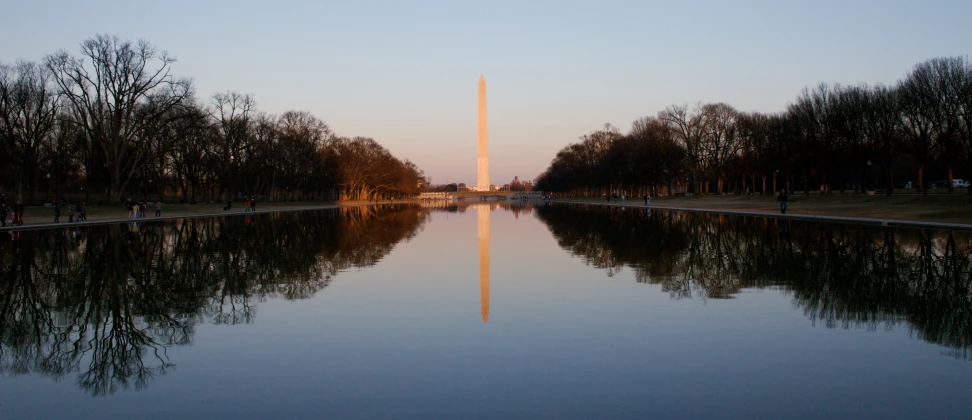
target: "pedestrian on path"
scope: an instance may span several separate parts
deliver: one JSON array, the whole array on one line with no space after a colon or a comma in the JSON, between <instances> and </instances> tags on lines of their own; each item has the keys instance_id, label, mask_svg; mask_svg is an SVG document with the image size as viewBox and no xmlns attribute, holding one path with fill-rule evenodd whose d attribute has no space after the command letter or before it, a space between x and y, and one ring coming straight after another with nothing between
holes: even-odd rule
<instances>
[{"instance_id":1,"label":"pedestrian on path","mask_svg":"<svg viewBox=\"0 0 972 420\"><path fill-rule=\"evenodd\" d=\"M161 200L158 200L155 205L155 216L160 218L162 210L162 206L163 204Z\"/></svg>"},{"instance_id":2,"label":"pedestrian on path","mask_svg":"<svg viewBox=\"0 0 972 420\"><path fill-rule=\"evenodd\" d=\"M788 196L786 191L784 187L779 193L777 198L780 203L780 206L781 214L786 214L787 206L787 202Z\"/></svg>"},{"instance_id":3,"label":"pedestrian on path","mask_svg":"<svg viewBox=\"0 0 972 420\"><path fill-rule=\"evenodd\" d=\"M80 201L79 200L76 204L75 202L74 211L75 221L76 223L80 223L82 219L82 209L81 211L82 206Z\"/></svg>"},{"instance_id":4,"label":"pedestrian on path","mask_svg":"<svg viewBox=\"0 0 972 420\"><path fill-rule=\"evenodd\" d=\"M22 226L24 221L22 220L23 216L24 206L20 200L18 200L14 208L14 224Z\"/></svg>"},{"instance_id":5,"label":"pedestrian on path","mask_svg":"<svg viewBox=\"0 0 972 420\"><path fill-rule=\"evenodd\" d=\"M7 223L7 220L8 210L5 204L0 203L0 225L2 225L2 227L6 227Z\"/></svg>"},{"instance_id":6,"label":"pedestrian on path","mask_svg":"<svg viewBox=\"0 0 972 420\"><path fill-rule=\"evenodd\" d=\"M55 224L59 223L59 219L61 211L60 207L58 203L54 203L54 222Z\"/></svg>"},{"instance_id":7,"label":"pedestrian on path","mask_svg":"<svg viewBox=\"0 0 972 420\"><path fill-rule=\"evenodd\" d=\"M82 202L80 209L80 220L82 221L86 221L86 213L87 207L86 202Z\"/></svg>"},{"instance_id":8,"label":"pedestrian on path","mask_svg":"<svg viewBox=\"0 0 972 420\"><path fill-rule=\"evenodd\" d=\"M650 193L649 193L644 196L645 207L650 205Z\"/></svg>"}]
</instances>

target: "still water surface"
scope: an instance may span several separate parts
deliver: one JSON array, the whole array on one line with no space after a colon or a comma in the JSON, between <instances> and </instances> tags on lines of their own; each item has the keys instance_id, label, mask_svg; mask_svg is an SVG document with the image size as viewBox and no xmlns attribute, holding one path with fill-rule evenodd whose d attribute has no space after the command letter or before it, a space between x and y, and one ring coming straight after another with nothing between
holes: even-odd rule
<instances>
[{"instance_id":1,"label":"still water surface","mask_svg":"<svg viewBox=\"0 0 972 420\"><path fill-rule=\"evenodd\" d=\"M826 418L964 418L972 409L972 237L966 233L797 222L659 211L558 205L535 208L494 203L442 208L395 206L24 232L0 238L0 419L39 418L648 418Z\"/></svg>"}]
</instances>

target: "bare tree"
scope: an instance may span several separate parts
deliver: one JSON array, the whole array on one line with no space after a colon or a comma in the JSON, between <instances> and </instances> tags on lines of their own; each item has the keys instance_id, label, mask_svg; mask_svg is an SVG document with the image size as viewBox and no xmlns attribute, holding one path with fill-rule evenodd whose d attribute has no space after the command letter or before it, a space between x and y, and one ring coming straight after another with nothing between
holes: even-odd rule
<instances>
[{"instance_id":1,"label":"bare tree","mask_svg":"<svg viewBox=\"0 0 972 420\"><path fill-rule=\"evenodd\" d=\"M220 200L224 200L227 193L231 196L237 192L242 162L241 157L248 145L251 113L255 110L255 102L252 95L232 92L214 94L211 100L210 113L217 130L218 138L216 145L217 161L216 175L219 182L219 192Z\"/></svg>"},{"instance_id":2,"label":"bare tree","mask_svg":"<svg viewBox=\"0 0 972 420\"><path fill-rule=\"evenodd\" d=\"M278 124L279 137L278 142L278 150L282 155L284 173L294 190L301 191L307 186L323 179L325 172L321 157L322 151L330 140L331 134L330 129L324 121L319 120L309 113L304 111L287 111L279 117ZM322 182L318 182L309 189L318 192L323 188Z\"/></svg>"},{"instance_id":3,"label":"bare tree","mask_svg":"<svg viewBox=\"0 0 972 420\"><path fill-rule=\"evenodd\" d=\"M702 160L712 176L717 180L717 193L723 193L729 167L733 160L737 159L742 149L742 143L737 133L738 129L737 122L738 112L726 103L704 104L700 110L702 132L701 141Z\"/></svg>"},{"instance_id":4,"label":"bare tree","mask_svg":"<svg viewBox=\"0 0 972 420\"><path fill-rule=\"evenodd\" d=\"M961 105L960 111L961 125L961 130L960 130L966 166L965 167L966 171L972 171L972 62L965 56L963 67L960 74L959 91L958 98ZM972 184L968 189L968 193L972 194Z\"/></svg>"},{"instance_id":5,"label":"bare tree","mask_svg":"<svg viewBox=\"0 0 972 420\"><path fill-rule=\"evenodd\" d=\"M701 119L698 111L702 104L696 105L696 112L690 113L687 105L674 105L670 106L663 111L659 112L658 118L668 123L675 134L676 138L686 152L687 162L692 187L698 184L699 169L702 165L703 155L701 140L703 129L701 123Z\"/></svg>"},{"instance_id":6,"label":"bare tree","mask_svg":"<svg viewBox=\"0 0 972 420\"><path fill-rule=\"evenodd\" d=\"M11 67L0 64L0 139L12 161L14 168L14 185L17 200L23 201L23 189L29 185L33 186L31 193L31 202L38 185L38 165L43 142L50 136L54 129L59 106L51 80L51 72L33 62L18 62L15 66Z\"/></svg>"},{"instance_id":7,"label":"bare tree","mask_svg":"<svg viewBox=\"0 0 972 420\"><path fill-rule=\"evenodd\" d=\"M933 109L938 105L934 103L935 96L932 90L933 77L930 66L915 66L914 71L898 84L897 90L900 95L900 101L902 113L902 128L908 139L911 151L917 162L918 189L924 194L928 193L924 180L924 175L933 144L934 126L934 113Z\"/></svg>"},{"instance_id":8,"label":"bare tree","mask_svg":"<svg viewBox=\"0 0 972 420\"><path fill-rule=\"evenodd\" d=\"M142 40L136 42L122 41L117 37L102 34L81 43L82 58L75 58L63 50L45 58L45 66L55 74L54 79L66 101L74 122L90 140L94 148L103 156L108 178L107 192L110 200L117 200L126 189L142 158L146 152L148 139L142 135L145 126L154 124L170 110L191 94L191 82L187 79L178 79L170 74L171 66L176 60L164 51L160 52L149 42Z\"/></svg>"},{"instance_id":9,"label":"bare tree","mask_svg":"<svg viewBox=\"0 0 972 420\"><path fill-rule=\"evenodd\" d=\"M868 171L876 159L874 152L876 148L877 138L871 135L873 130L867 130L866 126L869 122L867 118L867 110L872 108L870 101L869 89L865 84L860 86L836 87L833 92L832 112L829 114L840 145L838 160L838 174L843 175L857 171L856 191L866 193L868 187L867 183ZM845 182L842 177L839 190L844 191Z\"/></svg>"},{"instance_id":10,"label":"bare tree","mask_svg":"<svg viewBox=\"0 0 972 420\"><path fill-rule=\"evenodd\" d=\"M965 73L967 65L965 57L943 57L929 60L918 66L931 66L933 75L931 92L934 96L931 100L936 106L930 110L934 127L935 138L934 145L947 170L949 192L954 192L954 164L958 161L962 151L959 134L961 130L962 99L959 95L963 94Z\"/></svg>"},{"instance_id":11,"label":"bare tree","mask_svg":"<svg viewBox=\"0 0 972 420\"><path fill-rule=\"evenodd\" d=\"M896 138L901 126L901 113L899 96L894 89L879 84L868 91L868 105L864 110L864 116L865 120L864 127L871 139L876 142L880 150L881 161L887 175L885 194L890 195L894 190L894 179L893 162L896 150Z\"/></svg>"}]
</instances>

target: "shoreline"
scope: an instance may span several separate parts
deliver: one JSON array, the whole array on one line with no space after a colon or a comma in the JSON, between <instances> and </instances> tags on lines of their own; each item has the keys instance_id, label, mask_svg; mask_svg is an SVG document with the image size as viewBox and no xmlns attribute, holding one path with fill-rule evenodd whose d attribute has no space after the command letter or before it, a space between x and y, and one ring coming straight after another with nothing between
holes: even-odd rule
<instances>
[{"instance_id":1,"label":"shoreline","mask_svg":"<svg viewBox=\"0 0 972 420\"><path fill-rule=\"evenodd\" d=\"M140 218L128 218L124 209L110 209L107 215L103 213L96 218L78 222L67 222L67 216L61 216L62 221L58 223L48 222L34 222L21 225L8 225L0 228L0 232L5 232L38 230L54 228L105 225L136 222L136 223L186 219L209 218L227 216L238 216L331 209L343 207L351 207L385 205L399 203L407 203L411 201L379 202L369 202L350 201L346 202L318 203L306 205L275 206L282 203L272 203L258 204L257 210L250 212L244 211L241 205L239 210L220 211L207 209L201 206L218 207L222 205L196 205L193 212L181 212L175 207L184 206L180 204L174 204L162 209L163 215L158 217L147 214L154 214L154 209L146 209L147 216ZM32 207L29 215L32 220L37 218L38 207ZM51 208L44 208L40 211L52 212ZM50 216L51 221L54 216Z\"/></svg>"},{"instance_id":2,"label":"shoreline","mask_svg":"<svg viewBox=\"0 0 972 420\"><path fill-rule=\"evenodd\" d=\"M790 211L797 209L798 213L781 214L777 211L760 208L732 208L731 205L740 203L709 196L707 203L697 199L655 198L650 206L645 206L640 198L634 198L626 202L606 202L599 199L553 199L552 203L663 210L738 216L746 216L793 220L910 228L923 228L972 231L972 215L967 223L948 220L931 220L915 218L901 218L846 214L831 214L809 213L801 206L796 208L790 203ZM136 219L126 218L126 211L119 206L94 206L93 210L102 210L94 218L81 222L67 223L67 216L61 216L62 222L58 223L38 221L39 217L52 220L51 209L47 207L30 207L25 212L26 224L0 227L0 232L36 230L74 226L89 226L136 222L144 222L274 213L332 209L346 207L370 206L406 203L418 204L418 200L397 200L378 202L352 201L324 202L303 205L291 203L258 203L258 209L253 212L238 210L220 211L221 204L200 204L194 205L170 204L163 207L163 217L148 216ZM695 206L663 204L671 201L697 201ZM764 206L777 204L774 200L754 203ZM798 199L789 201L799 205L803 200ZM972 212L967 206L963 206L962 211ZM154 208L145 210L149 214L154 214Z\"/></svg>"},{"instance_id":3,"label":"shoreline","mask_svg":"<svg viewBox=\"0 0 972 420\"><path fill-rule=\"evenodd\" d=\"M921 228L972 231L972 223L966 223L902 219L895 219L872 217L830 215L799 213L779 214L781 213L761 210L717 209L711 208L689 207L658 205L652 204L647 206L640 203L627 203L569 200L559 200L555 199L550 202L561 204L594 205L615 207L686 212L738 216L765 217L763 218L837 223L906 228Z\"/></svg>"}]
</instances>

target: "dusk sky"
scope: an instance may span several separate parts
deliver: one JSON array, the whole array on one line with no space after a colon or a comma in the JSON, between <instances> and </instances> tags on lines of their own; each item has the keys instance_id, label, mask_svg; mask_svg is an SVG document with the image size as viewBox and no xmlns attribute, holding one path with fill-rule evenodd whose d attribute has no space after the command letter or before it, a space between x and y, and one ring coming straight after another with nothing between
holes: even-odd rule
<instances>
[{"instance_id":1,"label":"dusk sky","mask_svg":"<svg viewBox=\"0 0 972 420\"><path fill-rule=\"evenodd\" d=\"M503 185L515 176L531 180L544 170L559 149L609 122L626 132L635 118L654 114L672 104L723 101L743 111L779 112L805 87L819 83L894 83L917 63L933 57L968 55L972 49L972 1L761 1L665 2L633 1L161 1L3 1L0 10L0 63L37 59L63 48L78 56L80 42L99 33L149 41L179 58L173 73L194 79L198 101L206 101L215 92L235 91L253 94L260 111L276 114L289 110L308 110L342 136L371 136L397 156L415 161L435 183L455 182L476 183L477 83L481 72L487 79L489 101L491 182Z\"/></svg>"}]
</instances>

